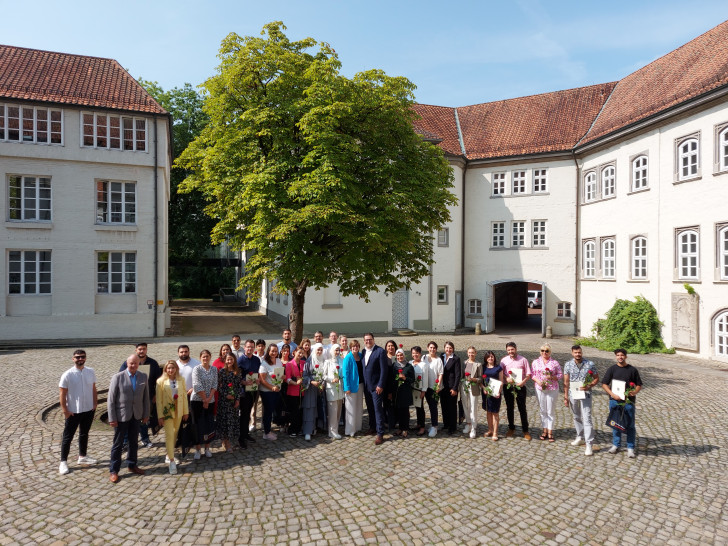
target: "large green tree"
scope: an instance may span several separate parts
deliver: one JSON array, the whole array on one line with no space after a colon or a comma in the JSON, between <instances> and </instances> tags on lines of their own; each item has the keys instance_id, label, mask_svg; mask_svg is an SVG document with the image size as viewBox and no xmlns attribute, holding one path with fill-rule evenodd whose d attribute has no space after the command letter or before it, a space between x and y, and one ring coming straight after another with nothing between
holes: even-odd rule
<instances>
[{"instance_id":1,"label":"large green tree","mask_svg":"<svg viewBox=\"0 0 728 546\"><path fill-rule=\"evenodd\" d=\"M265 25L260 37L242 37L230 33L221 44L218 72L203 84L208 96L204 109L210 121L177 161L190 173L180 187L181 191L200 190L209 201L206 211L218 221L212 232L213 241L227 240L236 248L247 250L250 256L242 283L251 298L259 295L263 280L275 280L275 291L292 293L290 320L295 341L301 340L306 289L337 284L343 295L357 295L366 300L370 291L401 289L427 275L433 254L433 234L450 219L448 207L457 203L452 188L452 172L440 149L419 137L413 130L413 84L404 77L388 77L380 70L370 70L348 78L340 74L341 63L332 47L309 38L290 42L280 21Z\"/></svg>"}]
</instances>

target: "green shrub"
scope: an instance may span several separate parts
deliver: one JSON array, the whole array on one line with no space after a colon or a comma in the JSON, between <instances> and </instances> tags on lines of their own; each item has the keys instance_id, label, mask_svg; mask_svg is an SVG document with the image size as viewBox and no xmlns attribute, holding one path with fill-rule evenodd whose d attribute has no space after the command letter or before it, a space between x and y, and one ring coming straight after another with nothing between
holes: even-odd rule
<instances>
[{"instance_id":1,"label":"green shrub","mask_svg":"<svg viewBox=\"0 0 728 546\"><path fill-rule=\"evenodd\" d=\"M592 329L592 337L579 339L581 344L611 351L621 347L631 353L669 352L674 354L674 349L668 349L663 342L661 335L661 328L662 324L653 305L642 296L637 296L635 301L623 300L617 300L613 306L606 314L606 318L597 320Z\"/></svg>"}]
</instances>

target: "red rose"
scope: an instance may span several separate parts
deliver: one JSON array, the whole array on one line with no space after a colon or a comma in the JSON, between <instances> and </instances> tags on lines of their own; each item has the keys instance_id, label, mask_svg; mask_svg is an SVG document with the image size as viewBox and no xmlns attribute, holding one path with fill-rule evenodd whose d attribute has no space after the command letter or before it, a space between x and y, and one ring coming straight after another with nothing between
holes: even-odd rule
<instances>
[{"instance_id":1,"label":"red rose","mask_svg":"<svg viewBox=\"0 0 728 546\"><path fill-rule=\"evenodd\" d=\"M399 346L399 348L403 348L403 344L400 343Z\"/></svg>"},{"instance_id":2,"label":"red rose","mask_svg":"<svg viewBox=\"0 0 728 546\"><path fill-rule=\"evenodd\" d=\"M178 394L175 393L173 397L175 401L176 400L178 399Z\"/></svg>"},{"instance_id":3,"label":"red rose","mask_svg":"<svg viewBox=\"0 0 728 546\"><path fill-rule=\"evenodd\" d=\"M637 386L635 384L634 382L630 382L629 386L633 388Z\"/></svg>"},{"instance_id":4,"label":"red rose","mask_svg":"<svg viewBox=\"0 0 728 546\"><path fill-rule=\"evenodd\" d=\"M317 365L316 363L315 368L318 369L319 367L318 363Z\"/></svg>"},{"instance_id":5,"label":"red rose","mask_svg":"<svg viewBox=\"0 0 728 546\"><path fill-rule=\"evenodd\" d=\"M422 379L422 376L420 375L418 375L417 378L418 381Z\"/></svg>"},{"instance_id":6,"label":"red rose","mask_svg":"<svg viewBox=\"0 0 728 546\"><path fill-rule=\"evenodd\" d=\"M403 373L403 369L401 368L399 368L398 371L399 374Z\"/></svg>"},{"instance_id":7,"label":"red rose","mask_svg":"<svg viewBox=\"0 0 728 546\"><path fill-rule=\"evenodd\" d=\"M588 373L589 375L593 375L595 373L591 370L589 370Z\"/></svg>"},{"instance_id":8,"label":"red rose","mask_svg":"<svg viewBox=\"0 0 728 546\"><path fill-rule=\"evenodd\" d=\"M232 383L228 383L228 387L232 388L233 386L233 384Z\"/></svg>"},{"instance_id":9,"label":"red rose","mask_svg":"<svg viewBox=\"0 0 728 546\"><path fill-rule=\"evenodd\" d=\"M548 373L552 372L551 371L550 368L545 368L545 372Z\"/></svg>"},{"instance_id":10,"label":"red rose","mask_svg":"<svg viewBox=\"0 0 728 546\"><path fill-rule=\"evenodd\" d=\"M466 376L464 377L469 377L470 375L469 371L468 373L467 371L464 375Z\"/></svg>"},{"instance_id":11,"label":"red rose","mask_svg":"<svg viewBox=\"0 0 728 546\"><path fill-rule=\"evenodd\" d=\"M439 383L439 379L435 379L435 383L438 384Z\"/></svg>"},{"instance_id":12,"label":"red rose","mask_svg":"<svg viewBox=\"0 0 728 546\"><path fill-rule=\"evenodd\" d=\"M273 379L277 378L276 377L276 376L275 374L271 374L270 378L271 377Z\"/></svg>"},{"instance_id":13,"label":"red rose","mask_svg":"<svg viewBox=\"0 0 728 546\"><path fill-rule=\"evenodd\" d=\"M338 371L340 368L340 366L337 365L336 368Z\"/></svg>"},{"instance_id":14,"label":"red rose","mask_svg":"<svg viewBox=\"0 0 728 546\"><path fill-rule=\"evenodd\" d=\"M252 372L248 372L248 375L251 376L252 376L254 372L250 371Z\"/></svg>"}]
</instances>

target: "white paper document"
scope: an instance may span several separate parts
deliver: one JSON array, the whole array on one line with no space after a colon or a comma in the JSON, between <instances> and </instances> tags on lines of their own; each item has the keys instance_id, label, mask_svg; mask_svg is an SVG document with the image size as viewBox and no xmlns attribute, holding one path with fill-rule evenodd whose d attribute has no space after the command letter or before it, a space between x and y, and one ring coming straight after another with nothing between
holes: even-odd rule
<instances>
[{"instance_id":1,"label":"white paper document","mask_svg":"<svg viewBox=\"0 0 728 546\"><path fill-rule=\"evenodd\" d=\"M422 406L422 400L420 397L420 391L414 390L413 391L413 404L415 408L421 408Z\"/></svg>"},{"instance_id":2,"label":"white paper document","mask_svg":"<svg viewBox=\"0 0 728 546\"><path fill-rule=\"evenodd\" d=\"M519 369L515 369L517 370L512 370L510 373L514 374L514 381L517 383L521 383L523 380L523 370Z\"/></svg>"},{"instance_id":3,"label":"white paper document","mask_svg":"<svg viewBox=\"0 0 728 546\"><path fill-rule=\"evenodd\" d=\"M492 396L496 397L500 394L502 386L502 382L499 380L491 378L488 383L488 386L491 388L492 392Z\"/></svg>"},{"instance_id":4,"label":"white paper document","mask_svg":"<svg viewBox=\"0 0 728 546\"><path fill-rule=\"evenodd\" d=\"M582 385L578 384L570 384L570 392L572 400L582 400L586 399L586 391L580 390Z\"/></svg>"},{"instance_id":5,"label":"white paper document","mask_svg":"<svg viewBox=\"0 0 728 546\"><path fill-rule=\"evenodd\" d=\"M626 381L624 381L613 379L611 383L611 389L614 394L622 400L625 400Z\"/></svg>"},{"instance_id":6,"label":"white paper document","mask_svg":"<svg viewBox=\"0 0 728 546\"><path fill-rule=\"evenodd\" d=\"M271 375L275 375L277 379L282 381L284 378L285 371L284 367L274 367L273 370L273 374Z\"/></svg>"},{"instance_id":7,"label":"white paper document","mask_svg":"<svg viewBox=\"0 0 728 546\"><path fill-rule=\"evenodd\" d=\"M245 380L252 380L254 384L245 386L245 390L249 392L258 390L258 386L257 382L258 378L258 374L256 373L252 373L254 374L250 374L249 373Z\"/></svg>"}]
</instances>

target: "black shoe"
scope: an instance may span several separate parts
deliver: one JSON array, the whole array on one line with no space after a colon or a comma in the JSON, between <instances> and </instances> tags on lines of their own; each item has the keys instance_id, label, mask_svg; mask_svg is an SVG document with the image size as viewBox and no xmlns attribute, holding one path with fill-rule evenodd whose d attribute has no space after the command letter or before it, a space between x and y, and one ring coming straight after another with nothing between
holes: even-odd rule
<instances>
[{"instance_id":1,"label":"black shoe","mask_svg":"<svg viewBox=\"0 0 728 546\"><path fill-rule=\"evenodd\" d=\"M252 436L249 435L245 437L245 441L253 443L257 442L256 441Z\"/></svg>"},{"instance_id":2,"label":"black shoe","mask_svg":"<svg viewBox=\"0 0 728 546\"><path fill-rule=\"evenodd\" d=\"M239 440L239 447L242 449L247 449L247 444L245 440L241 440L240 442Z\"/></svg>"}]
</instances>

